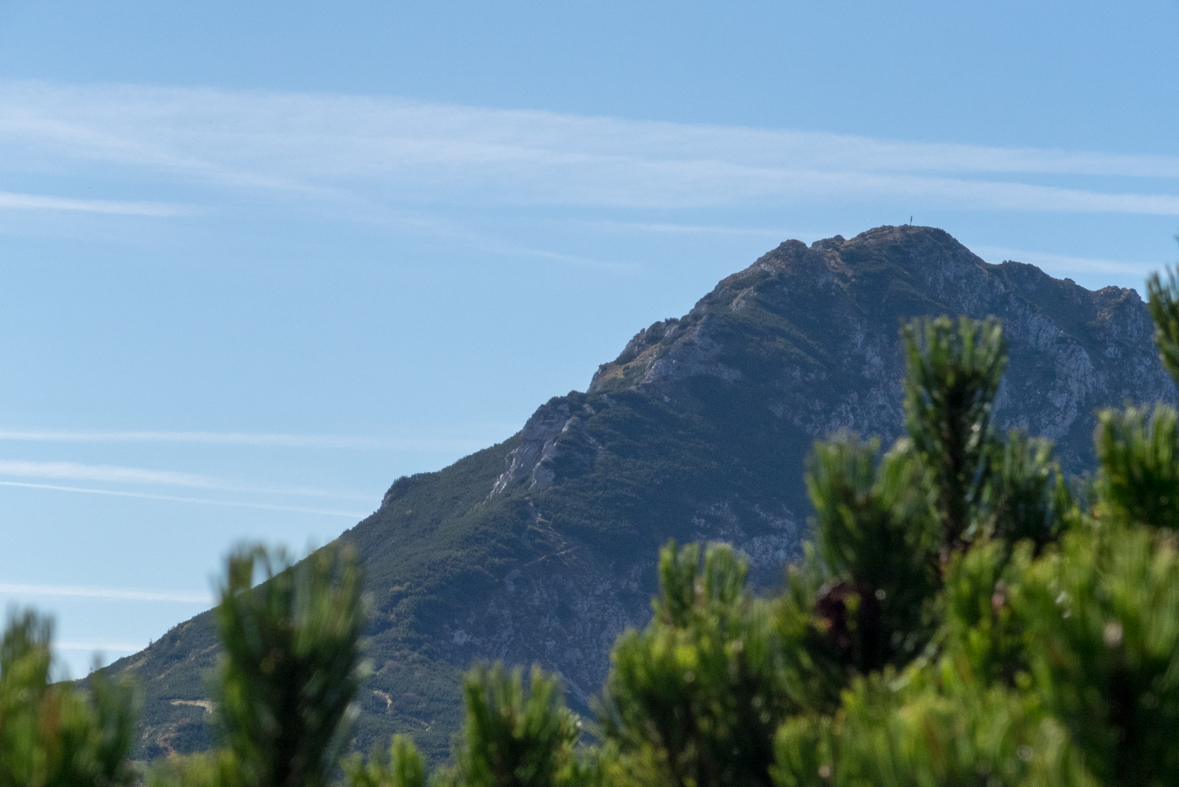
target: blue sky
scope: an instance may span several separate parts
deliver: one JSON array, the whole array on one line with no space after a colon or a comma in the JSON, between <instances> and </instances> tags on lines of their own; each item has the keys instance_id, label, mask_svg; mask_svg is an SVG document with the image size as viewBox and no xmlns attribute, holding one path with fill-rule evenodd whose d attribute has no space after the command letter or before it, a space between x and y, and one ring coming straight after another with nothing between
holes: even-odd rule
<instances>
[{"instance_id":1,"label":"blue sky","mask_svg":"<svg viewBox=\"0 0 1179 787\"><path fill-rule=\"evenodd\" d=\"M809 241L907 221L944 228L992 263L1017 258L1088 286L1140 286L1147 272L1175 260L1179 207L1177 3L709 3L41 2L0 0L0 526L0 599L53 611L66 665L83 674L94 649L116 658L204 608L221 557L235 540L260 538L298 548L327 541L371 511L397 475L432 469L511 435L546 398L586 386L594 370L651 321L682 314L717 281L789 237Z\"/></svg>"}]
</instances>

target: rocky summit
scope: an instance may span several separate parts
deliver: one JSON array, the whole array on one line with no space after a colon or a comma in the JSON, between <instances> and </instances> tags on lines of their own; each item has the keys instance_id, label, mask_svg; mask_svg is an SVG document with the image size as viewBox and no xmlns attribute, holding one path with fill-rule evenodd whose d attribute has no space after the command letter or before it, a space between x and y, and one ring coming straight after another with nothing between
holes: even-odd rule
<instances>
[{"instance_id":1,"label":"rocky summit","mask_svg":"<svg viewBox=\"0 0 1179 787\"><path fill-rule=\"evenodd\" d=\"M392 732L409 732L432 757L443 757L460 721L459 675L475 659L539 665L563 675L571 705L583 708L603 683L613 640L627 626L642 626L649 617L657 547L667 541L727 540L749 555L754 582L768 588L781 581L784 564L801 554L809 508L802 479L805 458L813 442L843 428L893 441L902 431L900 325L922 315L997 316L1005 326L1011 356L996 405L996 428L1017 428L1055 440L1060 463L1070 475L1093 468L1094 411L1125 402L1176 401L1176 392L1153 347L1151 321L1137 292L1111 287L1093 292L1022 263L987 264L940 229L906 226L876 228L848 240L838 236L809 245L790 240L721 282L684 317L658 322L639 332L615 360L600 367L587 388L543 403L517 435L440 471L396 479L376 512L340 537L359 548L372 601L367 648L374 671L362 690L355 745L363 750ZM217 659L212 616L206 613L175 628L146 650L115 663L109 671L135 673L147 691L138 757L202 749L212 744L204 676Z\"/></svg>"}]
</instances>

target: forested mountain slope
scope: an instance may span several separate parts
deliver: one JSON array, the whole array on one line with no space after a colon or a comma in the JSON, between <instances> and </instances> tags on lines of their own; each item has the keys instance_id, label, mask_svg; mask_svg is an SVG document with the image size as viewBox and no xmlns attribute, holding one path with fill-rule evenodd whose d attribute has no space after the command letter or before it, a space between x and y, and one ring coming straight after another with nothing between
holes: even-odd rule
<instances>
[{"instance_id":1,"label":"forested mountain slope","mask_svg":"<svg viewBox=\"0 0 1179 787\"><path fill-rule=\"evenodd\" d=\"M1174 386L1156 357L1147 309L1135 292L1111 287L1093 292L1020 263L986 264L942 230L907 226L877 228L846 241L839 236L810 245L790 240L723 281L684 317L656 323L638 334L617 359L600 367L585 393L573 392L542 405L516 436L443 469L396 480L376 513L340 536L358 547L372 600L367 649L375 670L362 691L356 745L363 748L393 731L409 732L433 756L443 756L460 719L458 675L475 658L539 664L564 676L572 705L583 707L605 679L610 645L624 627L643 624L649 616L657 546L668 540L726 540L749 554L756 583L777 583L784 563L799 555L809 509L801 474L811 442L843 427L893 440L902 429L900 323L909 317L947 313L1001 317L1010 346L1010 362L997 402L996 425L1053 438L1065 471L1080 474L1093 466L1094 409L1133 401L1177 401ZM139 757L202 748L210 743L203 675L217 658L210 613L179 625L149 648L112 665L110 671L135 671L147 693Z\"/></svg>"}]
</instances>

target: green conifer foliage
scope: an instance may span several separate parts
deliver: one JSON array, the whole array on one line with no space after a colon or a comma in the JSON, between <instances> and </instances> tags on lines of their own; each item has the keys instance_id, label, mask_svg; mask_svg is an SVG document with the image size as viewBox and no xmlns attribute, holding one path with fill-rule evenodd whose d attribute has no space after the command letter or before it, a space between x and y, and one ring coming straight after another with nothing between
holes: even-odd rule
<instances>
[{"instance_id":1,"label":"green conifer foliage","mask_svg":"<svg viewBox=\"0 0 1179 787\"><path fill-rule=\"evenodd\" d=\"M526 687L521 667L508 671L499 663L491 666L475 666L464 677L465 724L457 742L454 768L442 777L442 781L467 787L542 787L577 784L581 775L574 751L581 725L577 716L565 707L557 679L534 666Z\"/></svg>"},{"instance_id":2,"label":"green conifer foliage","mask_svg":"<svg viewBox=\"0 0 1179 787\"><path fill-rule=\"evenodd\" d=\"M1006 362L1005 347L1000 322L990 319L980 322L961 316L956 323L945 316L930 320L915 320L901 331L907 365L904 387L908 434L933 477L936 512L941 522L946 552L959 549L975 534L974 508L979 504L989 476L992 406Z\"/></svg>"},{"instance_id":3,"label":"green conifer foliage","mask_svg":"<svg viewBox=\"0 0 1179 787\"><path fill-rule=\"evenodd\" d=\"M387 752L376 749L370 756L367 762L355 756L346 763L345 768L349 787L425 787L426 779L426 762L409 736L395 735Z\"/></svg>"},{"instance_id":4,"label":"green conifer foliage","mask_svg":"<svg viewBox=\"0 0 1179 787\"><path fill-rule=\"evenodd\" d=\"M1027 688L1030 669L1026 647L1027 627L1026 616L1015 611L1020 609L1024 575L1033 558L1034 542L1027 541L1017 544L1013 551L1002 541L987 540L955 558L947 571L943 599L944 608L943 640L944 652L955 669L989 685Z\"/></svg>"},{"instance_id":5,"label":"green conifer foliage","mask_svg":"<svg viewBox=\"0 0 1179 787\"><path fill-rule=\"evenodd\" d=\"M1048 712L1066 725L1094 775L1107 785L1171 785L1179 783L1179 749L1174 745L1179 729L1179 547L1170 531L1104 526L1095 532L1070 534L1063 540L1060 550L1029 566L1015 603L1028 631L1027 647L1033 679L1032 688Z\"/></svg>"},{"instance_id":6,"label":"green conifer foliage","mask_svg":"<svg viewBox=\"0 0 1179 787\"><path fill-rule=\"evenodd\" d=\"M1098 515L1124 522L1131 522L1179 530L1179 420L1174 409L1158 403L1152 410L1141 407L1127 407L1124 411L1106 410L1099 413L1095 439L1099 459L1098 490L1099 498Z\"/></svg>"},{"instance_id":7,"label":"green conifer foliage","mask_svg":"<svg viewBox=\"0 0 1179 787\"><path fill-rule=\"evenodd\" d=\"M231 555L221 589L217 617L224 654L219 679L215 686L216 716L223 743L232 756L231 778L243 787L319 787L326 784L348 739L351 705L363 675L359 638L364 621L360 572L354 556L345 548L323 548L294 566L282 552L272 553L260 547L247 547ZM260 566L264 581L254 588L254 574Z\"/></svg>"},{"instance_id":8,"label":"green conifer foliage","mask_svg":"<svg viewBox=\"0 0 1179 787\"><path fill-rule=\"evenodd\" d=\"M905 664L925 646L932 631L930 606L938 589L937 558L940 542L936 519L929 514L926 474L908 442L902 443L877 464L879 441L860 442L856 435L843 433L826 442L817 443L808 461L806 483L816 514L812 524L827 578L815 602L815 614L829 653L857 675L884 668L886 664Z\"/></svg>"},{"instance_id":9,"label":"green conifer foliage","mask_svg":"<svg viewBox=\"0 0 1179 787\"><path fill-rule=\"evenodd\" d=\"M798 671L783 659L783 647L770 602L752 597L745 587L747 565L726 545L709 545L702 562L698 545L679 548L673 543L660 552L661 595L653 603L656 617L643 632L632 631L620 637L612 657L613 665L599 708L603 735L622 752L619 768L624 783L691 785L769 785L773 730L790 714L798 710L795 693L782 684Z\"/></svg>"},{"instance_id":10,"label":"green conifer foliage","mask_svg":"<svg viewBox=\"0 0 1179 787\"><path fill-rule=\"evenodd\" d=\"M133 687L126 683L111 684L99 675L90 676L88 691L67 682L50 684L52 626L49 620L29 611L11 614L0 645L0 786L9 787L122 787L132 784L135 774L127 759L134 737L137 700Z\"/></svg>"},{"instance_id":11,"label":"green conifer foliage","mask_svg":"<svg viewBox=\"0 0 1179 787\"><path fill-rule=\"evenodd\" d=\"M845 695L842 709L833 717L798 717L781 726L777 738L778 763L773 772L780 787L884 786L888 787L1097 787L1069 742L1067 731L1039 711L1034 696L980 686L950 669L940 674L928 670L904 678L888 671L857 680Z\"/></svg>"},{"instance_id":12,"label":"green conifer foliage","mask_svg":"<svg viewBox=\"0 0 1179 787\"><path fill-rule=\"evenodd\" d=\"M1008 433L1006 443L992 446L991 475L980 510L987 534L1013 544L1026 539L1032 542L1037 552L1060 535L1067 527L1076 522L1078 510L1059 467L1052 458L1052 442L1042 438L1029 438L1021 431L1013 430Z\"/></svg>"},{"instance_id":13,"label":"green conifer foliage","mask_svg":"<svg viewBox=\"0 0 1179 787\"><path fill-rule=\"evenodd\" d=\"M1174 270L1168 267L1165 283L1156 272L1150 275L1147 282L1148 298L1148 306L1155 325L1155 340L1160 352L1160 359L1173 378L1179 379L1179 281Z\"/></svg>"}]
</instances>

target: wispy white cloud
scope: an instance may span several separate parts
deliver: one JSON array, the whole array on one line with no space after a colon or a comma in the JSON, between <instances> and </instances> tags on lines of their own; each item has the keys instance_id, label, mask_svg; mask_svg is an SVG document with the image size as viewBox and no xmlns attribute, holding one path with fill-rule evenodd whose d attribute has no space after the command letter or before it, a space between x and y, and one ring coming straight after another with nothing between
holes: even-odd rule
<instances>
[{"instance_id":1,"label":"wispy white cloud","mask_svg":"<svg viewBox=\"0 0 1179 787\"><path fill-rule=\"evenodd\" d=\"M510 246L493 242L484 242L483 247L490 251L518 256L533 257L571 264L579 266L614 272L632 271L635 267L633 264L594 259L578 255L572 255L540 249L517 246Z\"/></svg>"},{"instance_id":2,"label":"wispy white cloud","mask_svg":"<svg viewBox=\"0 0 1179 787\"><path fill-rule=\"evenodd\" d=\"M357 511L271 504L245 501L176 496L150 493L67 486L24 482L0 481L0 487L14 487L133 498L229 507L316 514L358 520L369 515L366 513Z\"/></svg>"},{"instance_id":3,"label":"wispy white cloud","mask_svg":"<svg viewBox=\"0 0 1179 787\"><path fill-rule=\"evenodd\" d=\"M54 650L71 651L131 653L137 652L146 647L147 643L136 644L126 643L86 642L68 641L53 644Z\"/></svg>"},{"instance_id":4,"label":"wispy white cloud","mask_svg":"<svg viewBox=\"0 0 1179 787\"><path fill-rule=\"evenodd\" d=\"M0 594L34 597L58 597L91 598L107 600L165 602L195 604L210 604L214 602L209 592L131 589L88 586L7 583L0 583Z\"/></svg>"},{"instance_id":5,"label":"wispy white cloud","mask_svg":"<svg viewBox=\"0 0 1179 787\"><path fill-rule=\"evenodd\" d=\"M886 199L985 210L1179 215L1179 157L897 141L824 133L668 123L432 104L351 96L111 86L69 87L45 83L0 81L0 143L22 155L9 157L9 168L32 160L43 166L132 168L161 177L345 203L359 215L406 204L536 204L661 208ZM1110 188L1101 178L1138 179L1142 188Z\"/></svg>"},{"instance_id":6,"label":"wispy white cloud","mask_svg":"<svg viewBox=\"0 0 1179 787\"><path fill-rule=\"evenodd\" d=\"M348 436L186 431L65 431L43 430L0 430L0 441L88 443L157 443L352 450L412 450L442 452L477 450L485 446L485 441L472 438L380 438L357 436Z\"/></svg>"},{"instance_id":7,"label":"wispy white cloud","mask_svg":"<svg viewBox=\"0 0 1179 787\"><path fill-rule=\"evenodd\" d=\"M76 212L157 217L167 217L191 214L192 210L184 206L153 202L127 202L96 200L86 200L7 192L0 192L0 209L65 211Z\"/></svg>"},{"instance_id":8,"label":"wispy white cloud","mask_svg":"<svg viewBox=\"0 0 1179 787\"><path fill-rule=\"evenodd\" d=\"M155 485L250 493L342 498L359 498L357 495L307 487L257 487L228 482L221 479L190 473L109 465L95 465L60 461L50 462L15 460L0 460L0 476L12 476L28 478L55 479L141 485Z\"/></svg>"},{"instance_id":9,"label":"wispy white cloud","mask_svg":"<svg viewBox=\"0 0 1179 787\"><path fill-rule=\"evenodd\" d=\"M0 460L0 475L25 477L63 479L123 483L209 488L223 488L224 485L213 479L195 474L106 465L90 465L71 462L40 462L13 460Z\"/></svg>"},{"instance_id":10,"label":"wispy white cloud","mask_svg":"<svg viewBox=\"0 0 1179 787\"><path fill-rule=\"evenodd\" d=\"M775 238L820 238L822 234L813 232L801 232L792 230L765 228L697 224L659 223L595 220L572 220L567 223L603 230L617 232L635 232L677 235L730 235Z\"/></svg>"},{"instance_id":11,"label":"wispy white cloud","mask_svg":"<svg viewBox=\"0 0 1179 787\"><path fill-rule=\"evenodd\" d=\"M355 497L353 495L306 487L282 487L274 488L245 486L198 474L108 465L93 465L70 462L42 462L15 460L0 460L0 476L9 476L75 480L146 485L174 486L215 490L325 497Z\"/></svg>"}]
</instances>

